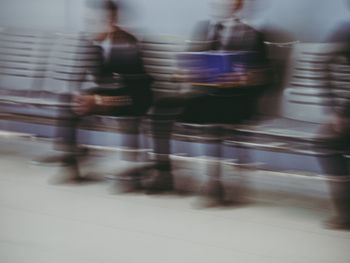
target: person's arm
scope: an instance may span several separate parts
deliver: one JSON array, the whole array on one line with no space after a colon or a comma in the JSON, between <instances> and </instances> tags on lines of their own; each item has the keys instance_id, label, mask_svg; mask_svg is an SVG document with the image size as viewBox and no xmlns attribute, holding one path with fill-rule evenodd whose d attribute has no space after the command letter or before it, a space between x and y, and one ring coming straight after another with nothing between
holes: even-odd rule
<instances>
[{"instance_id":1,"label":"person's arm","mask_svg":"<svg viewBox=\"0 0 350 263\"><path fill-rule=\"evenodd\" d=\"M247 25L243 25L243 29L240 30L245 30L244 39L244 47L246 47L245 51L250 51L255 53L255 61L256 67L253 69L247 69L240 73L232 72L220 74L219 78L222 88L243 87L254 87L258 86L265 87L270 83L271 79L271 69L267 57L263 34ZM234 40L231 41L234 42Z\"/></svg>"},{"instance_id":2,"label":"person's arm","mask_svg":"<svg viewBox=\"0 0 350 263\"><path fill-rule=\"evenodd\" d=\"M74 97L73 102L73 109L75 113L79 115L92 114L102 114L112 112L118 109L127 107L132 106L133 102L131 96L125 95L116 96L100 95L95 94L91 95L79 95Z\"/></svg>"},{"instance_id":3,"label":"person's arm","mask_svg":"<svg viewBox=\"0 0 350 263\"><path fill-rule=\"evenodd\" d=\"M336 26L336 27L332 32L332 33L328 35L325 39L325 42L328 43L349 43L350 41L350 22L346 22Z\"/></svg>"},{"instance_id":4,"label":"person's arm","mask_svg":"<svg viewBox=\"0 0 350 263\"><path fill-rule=\"evenodd\" d=\"M242 73L226 73L220 74L220 80L219 80L221 88L243 87L250 87L263 86L269 83L270 77L270 69L265 66L260 68L252 70Z\"/></svg>"}]
</instances>

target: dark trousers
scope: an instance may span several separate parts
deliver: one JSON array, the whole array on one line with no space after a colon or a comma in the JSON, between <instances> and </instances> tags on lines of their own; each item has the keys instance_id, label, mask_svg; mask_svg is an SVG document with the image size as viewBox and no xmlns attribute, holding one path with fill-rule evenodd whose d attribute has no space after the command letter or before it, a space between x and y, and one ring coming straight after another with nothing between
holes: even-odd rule
<instances>
[{"instance_id":1,"label":"dark trousers","mask_svg":"<svg viewBox=\"0 0 350 263\"><path fill-rule=\"evenodd\" d=\"M327 143L327 149L331 149L338 153L333 156L329 161L320 161L320 164L323 169L325 174L333 176L328 183L329 188L332 200L338 216L339 222L347 224L349 227L350 221L350 189L349 166L349 159L345 157L345 154L349 153L350 139L350 134L348 129L342 133L334 134L333 138L329 139ZM324 133L331 131L332 126L328 126L323 129Z\"/></svg>"},{"instance_id":2,"label":"dark trousers","mask_svg":"<svg viewBox=\"0 0 350 263\"><path fill-rule=\"evenodd\" d=\"M79 125L81 118L81 117L71 112L71 118L67 119L58 119L56 123L57 125L56 132L56 136L55 149L69 154L75 152L77 149L77 129Z\"/></svg>"},{"instance_id":3,"label":"dark trousers","mask_svg":"<svg viewBox=\"0 0 350 263\"><path fill-rule=\"evenodd\" d=\"M251 118L255 112L261 88L259 87L251 87L244 90L245 89L227 90L223 90L192 99L187 102L181 120L182 122L195 123L214 123L235 124Z\"/></svg>"}]
</instances>

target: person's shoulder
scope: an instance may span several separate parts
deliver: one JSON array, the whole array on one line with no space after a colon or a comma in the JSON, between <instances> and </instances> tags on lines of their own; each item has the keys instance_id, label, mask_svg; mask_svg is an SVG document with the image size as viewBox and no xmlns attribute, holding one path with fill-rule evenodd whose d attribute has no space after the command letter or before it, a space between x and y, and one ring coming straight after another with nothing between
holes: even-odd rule
<instances>
[{"instance_id":1,"label":"person's shoulder","mask_svg":"<svg viewBox=\"0 0 350 263\"><path fill-rule=\"evenodd\" d=\"M134 35L119 27L116 27L113 33L113 39L117 39L120 40L122 39L127 42L134 43L138 43L138 40Z\"/></svg>"},{"instance_id":2,"label":"person's shoulder","mask_svg":"<svg viewBox=\"0 0 350 263\"><path fill-rule=\"evenodd\" d=\"M345 22L338 23L338 24L332 31L332 33L327 36L326 41L329 42L350 42L350 21L343 21Z\"/></svg>"},{"instance_id":3,"label":"person's shoulder","mask_svg":"<svg viewBox=\"0 0 350 263\"><path fill-rule=\"evenodd\" d=\"M239 26L240 30L244 32L245 36L246 39L251 41L254 42L263 42L264 37L262 32L258 29L252 24L249 21L242 19L238 20L236 20L237 25Z\"/></svg>"},{"instance_id":4,"label":"person's shoulder","mask_svg":"<svg viewBox=\"0 0 350 263\"><path fill-rule=\"evenodd\" d=\"M235 20L235 22L246 30L249 31L255 32L259 32L260 31L256 28L257 27L250 22L250 21L243 19L238 19L240 20Z\"/></svg>"}]
</instances>

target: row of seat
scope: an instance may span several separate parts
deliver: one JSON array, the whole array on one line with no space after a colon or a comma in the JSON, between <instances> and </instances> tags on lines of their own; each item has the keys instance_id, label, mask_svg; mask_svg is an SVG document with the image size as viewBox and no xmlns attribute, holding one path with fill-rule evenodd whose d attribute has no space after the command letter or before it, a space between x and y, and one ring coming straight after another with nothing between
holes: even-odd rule
<instances>
[{"instance_id":1,"label":"row of seat","mask_svg":"<svg viewBox=\"0 0 350 263\"><path fill-rule=\"evenodd\" d=\"M0 108L1 112L27 115L31 116L61 118L66 118L71 116L68 110L69 102L69 95L94 84L88 81L87 75L91 74L95 70L99 62L98 50L87 42L82 35L40 32L32 32L16 30L3 30L0 34L0 87L1 97Z\"/></svg>"},{"instance_id":2,"label":"row of seat","mask_svg":"<svg viewBox=\"0 0 350 263\"><path fill-rule=\"evenodd\" d=\"M348 72L348 59L343 55L348 46L341 44L316 44L312 43L302 44L293 45L283 86L283 91L279 116L274 116L240 125L223 125L175 123L172 138L171 156L175 177L175 182L186 181L186 184L180 183L179 188L191 191L198 191L198 185L202 185L203 181L214 180L219 181L224 185L233 180L239 181L239 170L248 168L262 170L283 172L289 174L301 174L324 180L335 180L337 175L344 175L344 164L348 163L345 152L335 149L331 142L334 135L330 130L326 132L323 126L349 98ZM243 182L236 182L238 185Z\"/></svg>"},{"instance_id":3,"label":"row of seat","mask_svg":"<svg viewBox=\"0 0 350 263\"><path fill-rule=\"evenodd\" d=\"M158 158L171 159L174 170L182 171L181 167L195 164L196 160L209 165L207 176L217 176L217 163L235 166L257 166L261 169L319 174L326 172L319 165L319 158L332 159L339 152L326 149L327 134L317 134L326 112L334 109L325 103L329 78L326 74L329 59L345 47L314 44L297 44L293 50L286 80L286 88L283 96L282 111L283 115L276 119L235 126L203 124L176 123L176 114L165 114L159 118L158 113L151 113L146 118L131 117L91 116L82 121L78 134L79 143L93 147L114 148L127 153L134 152L133 161L150 160L152 156L144 156L144 153L156 154ZM0 110L2 115L0 121L1 129L28 133L37 136L54 138L58 129L70 129L69 119L71 115L66 95L95 85L93 79L86 78L96 67L98 62L97 51L86 42L82 35L34 32L23 32L16 30L5 30L0 33L0 89L1 95ZM185 49L185 40L168 37L148 37L142 43L144 64L146 68L155 80L153 88L159 99L175 96L180 97L184 87L190 87L189 83L174 83L171 76L176 70L176 53ZM341 99L348 92L346 74L348 70L345 62L340 59L331 65L338 89L331 90ZM167 146L167 140L171 132L171 151ZM336 174L340 172L332 170L325 173ZM321 93L321 103L315 103ZM61 120L58 127L56 119ZM62 119L67 119L66 126Z\"/></svg>"},{"instance_id":4,"label":"row of seat","mask_svg":"<svg viewBox=\"0 0 350 263\"><path fill-rule=\"evenodd\" d=\"M347 61L344 56L339 55L348 48L345 44L326 44L300 44L295 46L292 53L289 65L289 74L286 80L283 99L283 115L288 118L304 121L318 123L322 123L328 120L332 115L336 106L339 106L339 102L347 98L349 89L349 66Z\"/></svg>"}]
</instances>

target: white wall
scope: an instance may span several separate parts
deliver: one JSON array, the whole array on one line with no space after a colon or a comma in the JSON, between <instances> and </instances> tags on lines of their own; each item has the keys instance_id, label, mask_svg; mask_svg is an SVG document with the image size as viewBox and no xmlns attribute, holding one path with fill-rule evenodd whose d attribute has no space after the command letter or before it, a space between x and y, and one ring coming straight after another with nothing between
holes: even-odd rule
<instances>
[{"instance_id":1,"label":"white wall","mask_svg":"<svg viewBox=\"0 0 350 263\"><path fill-rule=\"evenodd\" d=\"M192 29L196 21L204 19L208 17L208 4L209 0L128 0L120 0L121 4L120 23L129 27L135 28L141 31L153 34L165 34L188 35ZM72 18L74 26L78 29L83 29L82 20L81 18L84 13L84 0L71 0L70 5L72 10L75 9L75 16Z\"/></svg>"},{"instance_id":2,"label":"white wall","mask_svg":"<svg viewBox=\"0 0 350 263\"><path fill-rule=\"evenodd\" d=\"M0 0L0 26L6 27L29 28L33 29L62 30L67 28L67 23L66 0Z\"/></svg>"},{"instance_id":3,"label":"white wall","mask_svg":"<svg viewBox=\"0 0 350 263\"><path fill-rule=\"evenodd\" d=\"M260 28L264 28L288 33L292 39L297 39L303 41L321 41L332 29L336 24L342 20L350 18L350 13L345 0L248 0L245 17L253 24ZM121 23L131 27L137 28L143 32L159 34L189 35L196 21L207 18L209 13L208 0L121 0L124 4L124 14L121 18ZM84 0L0 0L0 26L34 28L58 30L82 30L82 18L84 11Z\"/></svg>"},{"instance_id":4,"label":"white wall","mask_svg":"<svg viewBox=\"0 0 350 263\"><path fill-rule=\"evenodd\" d=\"M350 11L347 2L350 0L260 0L260 5L265 9L260 14L261 19L260 26L265 28L276 29L291 34L293 39L308 42L315 42L322 41L330 32L338 24L342 21L350 19Z\"/></svg>"}]
</instances>

